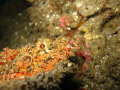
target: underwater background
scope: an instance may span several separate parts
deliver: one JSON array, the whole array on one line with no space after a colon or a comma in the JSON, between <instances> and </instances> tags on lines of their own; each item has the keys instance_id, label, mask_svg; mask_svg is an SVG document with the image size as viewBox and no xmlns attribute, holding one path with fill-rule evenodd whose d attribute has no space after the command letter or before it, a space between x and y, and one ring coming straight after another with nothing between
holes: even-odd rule
<instances>
[{"instance_id":1,"label":"underwater background","mask_svg":"<svg viewBox=\"0 0 120 90\"><path fill-rule=\"evenodd\" d=\"M120 43L120 0L1 0L0 3L0 90L120 90Z\"/></svg>"}]
</instances>

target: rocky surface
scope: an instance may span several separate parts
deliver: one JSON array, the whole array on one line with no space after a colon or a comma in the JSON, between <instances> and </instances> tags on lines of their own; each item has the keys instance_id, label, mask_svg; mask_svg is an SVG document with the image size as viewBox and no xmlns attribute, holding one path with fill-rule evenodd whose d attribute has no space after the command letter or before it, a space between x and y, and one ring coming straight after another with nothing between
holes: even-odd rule
<instances>
[{"instance_id":1,"label":"rocky surface","mask_svg":"<svg viewBox=\"0 0 120 90\"><path fill-rule=\"evenodd\" d=\"M26 27L27 27L27 33L30 33L26 38L27 34L25 34L23 29L21 35L26 37L21 37L23 41L22 43L17 41L20 41L20 38L14 40L12 38L11 40L12 44L7 44L11 48L13 43L14 44L18 44L18 47L22 46L26 39L26 44L29 42L33 41L29 36L36 38L35 41L37 40L38 37L51 38L49 39L53 40L59 37L68 37L71 39L78 41L78 37L80 42L79 47L80 49L76 56L72 57L69 57L68 59L78 65L78 70L74 77L72 79L77 82L75 89L84 90L112 90L119 90L120 88L120 77L119 79L120 73L120 0L26 0L29 1L32 5L31 7L27 9L27 11L30 16L30 20L25 18L26 22L20 24L22 25ZM20 37L20 33L16 36ZM88 58L92 58L92 61ZM18 32L19 28L18 30L15 32ZM49 86L45 86L46 88ZM63 89L61 90L65 90L65 88ZM24 17L24 13L23 16L21 17ZM55 79L58 80L58 78ZM13 46L15 49L14 45ZM86 60L89 59L88 61ZM83 71L84 68L84 73Z\"/></svg>"}]
</instances>

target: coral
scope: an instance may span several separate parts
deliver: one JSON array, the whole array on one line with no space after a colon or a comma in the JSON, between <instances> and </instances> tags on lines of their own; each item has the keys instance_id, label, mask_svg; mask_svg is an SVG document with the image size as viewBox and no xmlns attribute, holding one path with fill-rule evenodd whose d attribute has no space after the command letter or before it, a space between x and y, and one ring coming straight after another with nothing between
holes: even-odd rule
<instances>
[{"instance_id":1,"label":"coral","mask_svg":"<svg viewBox=\"0 0 120 90\"><path fill-rule=\"evenodd\" d=\"M76 9L75 8L74 2L70 0L64 0L66 1L60 0L56 1L56 0L49 1L49 0L44 1L44 0L39 1L35 0L28 0L28 1L32 2L33 6L31 7L27 10L30 15L30 18L32 22L35 26L35 28L37 28L41 31L43 31L42 33L45 35L43 36L47 35L47 37L51 37L49 38L56 36L54 35L60 36L64 36L66 31L72 30L72 29L77 27L80 26L80 22L82 21L81 18L82 17L78 14ZM43 32L45 32L44 34Z\"/></svg>"},{"instance_id":2,"label":"coral","mask_svg":"<svg viewBox=\"0 0 120 90\"><path fill-rule=\"evenodd\" d=\"M60 26L65 30L71 30L72 28L76 28L78 26L78 22L75 21L73 17L65 15L66 16L62 16L59 18Z\"/></svg>"},{"instance_id":3,"label":"coral","mask_svg":"<svg viewBox=\"0 0 120 90\"><path fill-rule=\"evenodd\" d=\"M62 16L61 18L60 16L59 23L60 21L60 26L66 30L65 26L69 26L70 22L69 21L70 17L68 16Z\"/></svg>"},{"instance_id":4,"label":"coral","mask_svg":"<svg viewBox=\"0 0 120 90\"><path fill-rule=\"evenodd\" d=\"M92 57L91 59L90 54L91 53L87 52L81 50L78 50L76 53L76 55L80 57L84 57L85 59L82 69L82 70L84 73L87 67L87 63L88 61L92 61Z\"/></svg>"},{"instance_id":5,"label":"coral","mask_svg":"<svg viewBox=\"0 0 120 90\"><path fill-rule=\"evenodd\" d=\"M88 16L92 15L96 12L100 12L98 11L102 9L100 8L103 8L104 4L108 1L106 0L93 0L92 2L88 0L76 0L75 4L76 6L76 8L81 15L84 16Z\"/></svg>"}]
</instances>

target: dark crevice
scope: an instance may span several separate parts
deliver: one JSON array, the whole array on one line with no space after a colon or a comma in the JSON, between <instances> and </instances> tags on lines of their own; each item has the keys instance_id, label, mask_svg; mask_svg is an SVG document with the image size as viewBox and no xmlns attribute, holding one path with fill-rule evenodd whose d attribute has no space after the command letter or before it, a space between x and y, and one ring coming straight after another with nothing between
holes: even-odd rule
<instances>
[{"instance_id":1,"label":"dark crevice","mask_svg":"<svg viewBox=\"0 0 120 90\"><path fill-rule=\"evenodd\" d=\"M102 32L105 25L117 16L115 15L113 15L109 17L105 20L104 21L100 26L100 31Z\"/></svg>"},{"instance_id":2,"label":"dark crevice","mask_svg":"<svg viewBox=\"0 0 120 90\"><path fill-rule=\"evenodd\" d=\"M72 80L73 76L72 74L70 74L66 75L62 80L62 83L60 85L60 89L57 90L78 90L79 86L80 85L76 84L78 83Z\"/></svg>"},{"instance_id":3,"label":"dark crevice","mask_svg":"<svg viewBox=\"0 0 120 90\"><path fill-rule=\"evenodd\" d=\"M116 32L111 35L114 35L118 34L118 31L116 31Z\"/></svg>"},{"instance_id":4,"label":"dark crevice","mask_svg":"<svg viewBox=\"0 0 120 90\"><path fill-rule=\"evenodd\" d=\"M90 20L89 19L99 15L100 14L101 14L107 11L108 10L112 10L109 8L105 8L101 9L99 12L95 12L93 15L87 16L87 17L86 21Z\"/></svg>"}]
</instances>

